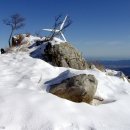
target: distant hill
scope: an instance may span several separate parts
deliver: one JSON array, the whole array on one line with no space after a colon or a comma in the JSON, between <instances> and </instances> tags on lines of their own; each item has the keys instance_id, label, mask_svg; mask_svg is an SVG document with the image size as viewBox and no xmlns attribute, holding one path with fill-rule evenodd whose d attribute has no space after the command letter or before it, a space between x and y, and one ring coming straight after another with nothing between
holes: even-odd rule
<instances>
[{"instance_id":1,"label":"distant hill","mask_svg":"<svg viewBox=\"0 0 130 130\"><path fill-rule=\"evenodd\" d=\"M101 61L97 61L105 66L105 67L110 68L123 68L121 67L126 68L130 68L130 60L123 60L109 61L105 60L99 60Z\"/></svg>"}]
</instances>

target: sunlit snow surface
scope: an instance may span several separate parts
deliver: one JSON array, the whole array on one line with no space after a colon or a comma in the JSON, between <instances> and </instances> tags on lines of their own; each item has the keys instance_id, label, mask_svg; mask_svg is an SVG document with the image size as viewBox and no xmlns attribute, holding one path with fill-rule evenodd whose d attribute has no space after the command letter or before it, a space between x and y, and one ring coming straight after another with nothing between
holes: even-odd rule
<instances>
[{"instance_id":1,"label":"sunlit snow surface","mask_svg":"<svg viewBox=\"0 0 130 130\"><path fill-rule=\"evenodd\" d=\"M0 130L130 130L130 85L127 81L115 76L109 76L104 72L102 72L96 69L90 70L78 70L67 68L60 67L56 67L52 66L44 61L39 59L30 57L28 52L21 52L15 51L14 53L10 53L2 55L0 55ZM92 74L96 77L98 81L98 85L97 89L96 96L104 98L104 103L97 106L93 106L86 103L76 103L63 99L62 99L47 92L48 86L51 84L57 83L67 78L81 73Z\"/></svg>"}]
</instances>

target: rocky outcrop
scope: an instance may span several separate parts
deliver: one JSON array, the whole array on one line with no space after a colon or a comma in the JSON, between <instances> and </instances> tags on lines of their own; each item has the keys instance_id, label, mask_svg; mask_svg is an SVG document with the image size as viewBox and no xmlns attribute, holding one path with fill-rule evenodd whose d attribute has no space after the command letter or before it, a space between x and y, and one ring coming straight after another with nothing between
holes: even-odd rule
<instances>
[{"instance_id":1,"label":"rocky outcrop","mask_svg":"<svg viewBox=\"0 0 130 130\"><path fill-rule=\"evenodd\" d=\"M59 84L51 85L49 92L62 98L63 98L76 102L85 102L90 103L93 99L94 95L96 91L98 82L97 82L96 78L92 75L81 74L64 80L60 83Z\"/></svg>"},{"instance_id":2,"label":"rocky outcrop","mask_svg":"<svg viewBox=\"0 0 130 130\"><path fill-rule=\"evenodd\" d=\"M89 66L86 62L84 58L82 56L80 52L69 44L67 43L62 43L53 45L50 43L49 42L44 50L44 56L43 54L44 59L48 62L51 62L52 65L60 67L69 67L71 68L83 70L84 69L89 68Z\"/></svg>"}]
</instances>

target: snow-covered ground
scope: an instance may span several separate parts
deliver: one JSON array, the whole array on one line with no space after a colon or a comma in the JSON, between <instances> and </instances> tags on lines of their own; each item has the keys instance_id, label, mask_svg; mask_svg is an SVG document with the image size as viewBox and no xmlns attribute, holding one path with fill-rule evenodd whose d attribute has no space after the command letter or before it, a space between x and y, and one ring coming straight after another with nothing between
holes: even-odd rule
<instances>
[{"instance_id":1,"label":"snow-covered ground","mask_svg":"<svg viewBox=\"0 0 130 130\"><path fill-rule=\"evenodd\" d=\"M109 76L106 72L102 72L96 69L90 70L77 70L68 68L60 67L55 67L49 64L42 60L29 56L29 52L14 51L13 53L3 54L5 55L0 55L0 130L130 130L130 83L125 79L120 78L115 76ZM93 106L86 103L75 103L58 97L48 93L48 85L59 82L63 79L65 79L74 75L81 74L81 73L92 74L96 77L98 81L98 85L96 95L104 99L104 103L97 106ZM31 51L35 49L33 48L29 50Z\"/></svg>"}]
</instances>

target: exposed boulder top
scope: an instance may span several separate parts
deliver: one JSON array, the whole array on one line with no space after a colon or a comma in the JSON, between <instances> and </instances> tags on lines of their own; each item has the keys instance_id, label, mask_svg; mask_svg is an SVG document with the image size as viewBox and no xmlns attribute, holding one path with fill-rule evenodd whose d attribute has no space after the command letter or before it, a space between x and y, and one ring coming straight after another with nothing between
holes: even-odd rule
<instances>
[{"instance_id":1,"label":"exposed boulder top","mask_svg":"<svg viewBox=\"0 0 130 130\"><path fill-rule=\"evenodd\" d=\"M64 80L60 83L59 84L51 85L49 92L62 98L63 98L76 102L85 102L90 103L93 99L94 96L97 89L97 85L98 83L96 79L93 75L80 74L80 75L75 76Z\"/></svg>"},{"instance_id":2,"label":"exposed boulder top","mask_svg":"<svg viewBox=\"0 0 130 130\"><path fill-rule=\"evenodd\" d=\"M65 43L55 44L53 46L51 42L47 42L49 43L47 44L45 50L44 48L44 52L43 56L46 61L51 63L52 65L60 67L68 67L81 70L88 68L89 68L89 66L86 62L84 58L82 57L81 53L70 44L69 43Z\"/></svg>"}]
</instances>

